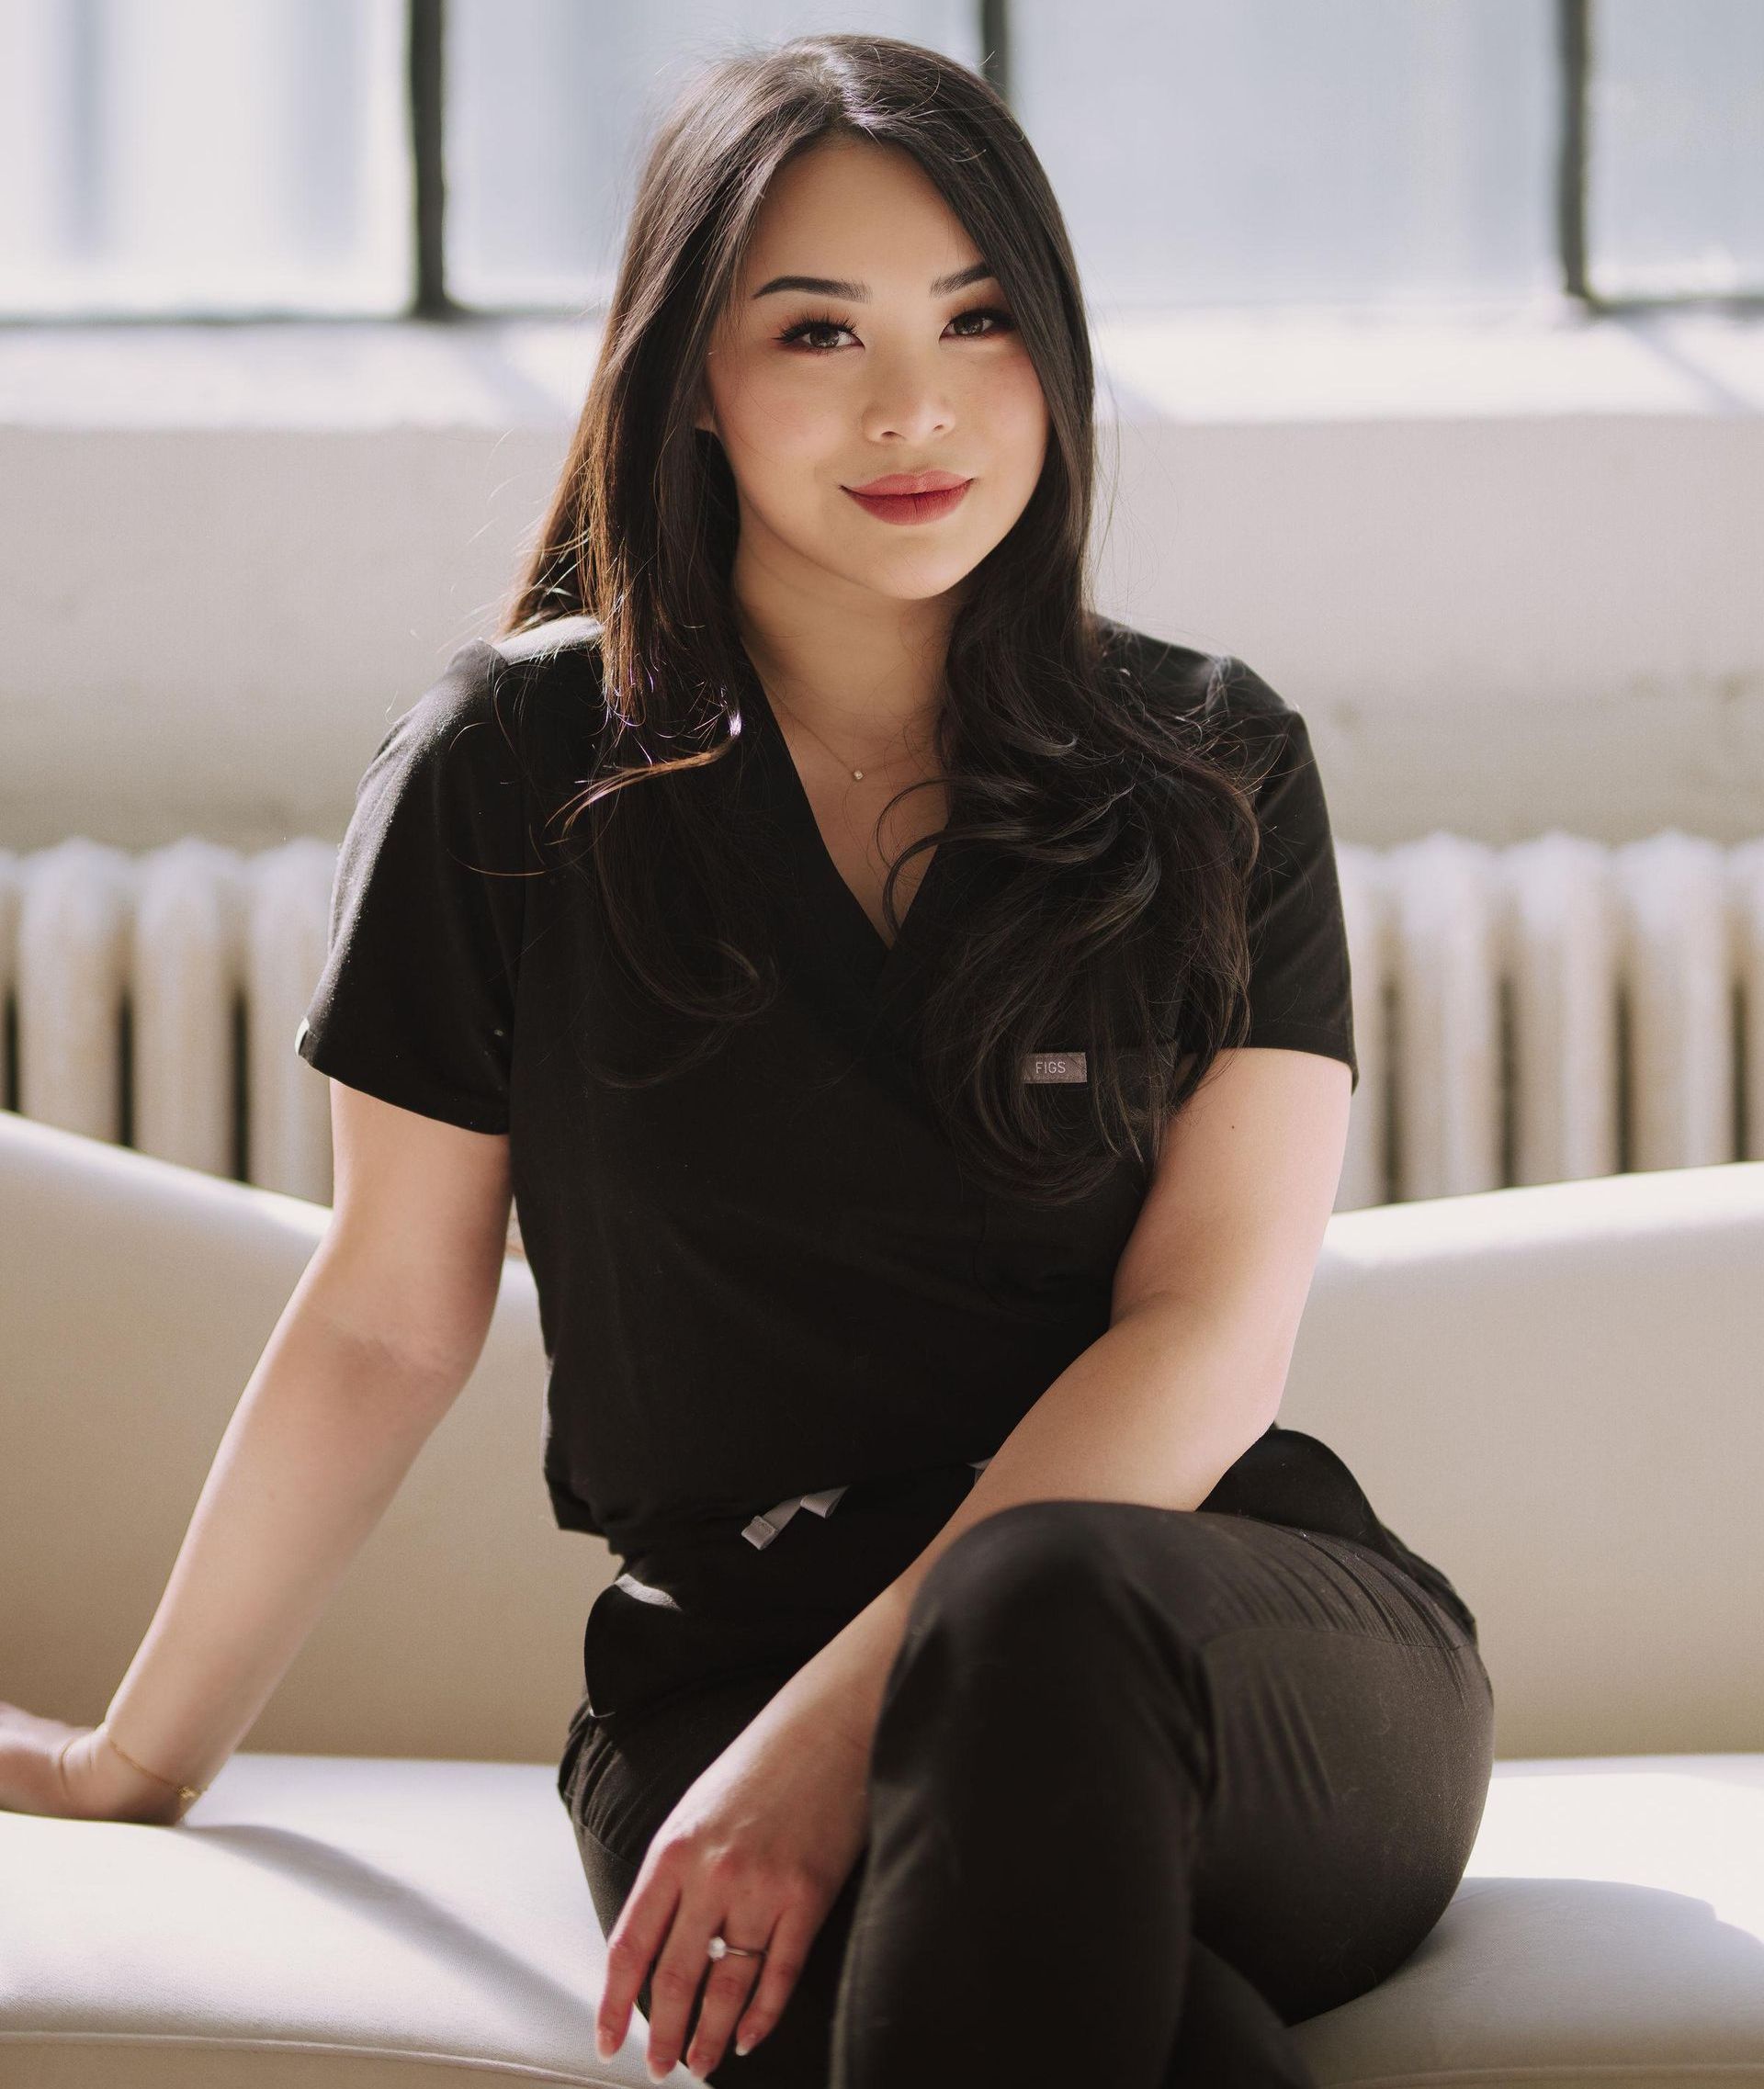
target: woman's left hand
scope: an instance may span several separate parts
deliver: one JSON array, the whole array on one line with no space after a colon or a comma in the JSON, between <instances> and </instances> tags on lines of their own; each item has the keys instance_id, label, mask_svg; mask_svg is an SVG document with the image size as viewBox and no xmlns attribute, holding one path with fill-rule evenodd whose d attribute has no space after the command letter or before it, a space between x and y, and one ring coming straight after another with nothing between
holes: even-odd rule
<instances>
[{"instance_id":1,"label":"woman's left hand","mask_svg":"<svg viewBox=\"0 0 1764 2089\"><path fill-rule=\"evenodd\" d=\"M705 1989L686 2066L702 2078L718 2064L739 2019L738 2049L750 2049L775 2026L799 1975L809 1946L865 1846L868 1826L868 1751L824 1704L790 1704L787 1693L771 1701L688 1788L650 1841L636 1881L607 1939L607 1978L596 2026L601 2059L610 2058L626 2038L630 2013L646 1976L651 1980L649 2072L657 2081L680 2059L695 1999ZM731 1944L766 1948L764 1959L733 1956L709 1961L707 1946L719 1933Z\"/></svg>"}]
</instances>

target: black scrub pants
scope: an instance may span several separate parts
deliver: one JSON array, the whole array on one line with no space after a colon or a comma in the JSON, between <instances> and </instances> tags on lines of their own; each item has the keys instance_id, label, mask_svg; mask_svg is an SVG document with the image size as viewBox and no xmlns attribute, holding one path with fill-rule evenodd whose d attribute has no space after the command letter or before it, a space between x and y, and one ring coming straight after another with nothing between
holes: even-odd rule
<instances>
[{"instance_id":1,"label":"black scrub pants","mask_svg":"<svg viewBox=\"0 0 1764 2089\"><path fill-rule=\"evenodd\" d=\"M1065 1498L1012 1505L962 1532L922 1579L881 1708L870 1765L870 1838L824 1920L780 2021L747 2057L728 2047L709 2081L767 2089L933 2089L989 2083L1183 2089L1314 2083L1287 2027L1368 1992L1426 1939L1461 1881L1481 1820L1493 1763L1493 1699L1471 1615L1436 1567L1407 1572L1384 1544L1227 1511ZM826 1625L788 1657L670 1688L606 1717L581 1707L559 1776L603 1932L611 1932L651 1837L685 1790L826 1637ZM811 1574L817 1530L801 1530L796 1558Z\"/></svg>"}]
</instances>

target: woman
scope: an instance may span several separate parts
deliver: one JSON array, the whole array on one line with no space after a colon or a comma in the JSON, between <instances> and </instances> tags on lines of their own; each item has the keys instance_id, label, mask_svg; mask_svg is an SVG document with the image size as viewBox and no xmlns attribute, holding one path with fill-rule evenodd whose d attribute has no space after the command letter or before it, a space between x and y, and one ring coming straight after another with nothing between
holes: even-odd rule
<instances>
[{"instance_id":1,"label":"woman","mask_svg":"<svg viewBox=\"0 0 1764 2089\"><path fill-rule=\"evenodd\" d=\"M1491 1774L1491 1696L1471 1613L1441 1571L1403 1546L1328 1447L1273 1420L1341 1163L1355 1066L1346 944L1326 805L1302 717L1240 661L1150 639L1087 605L1093 387L1080 291L1057 206L1022 131L982 80L929 51L877 38L825 35L725 60L684 95L652 146L585 411L530 570L496 643L473 642L381 743L340 855L330 955L299 1044L334 1080L338 1209L314 1279L355 1359L397 1357L414 1390L355 1512L284 1511L307 1587L328 1586L478 1353L513 1189L551 1362L543 1467L560 1524L607 1536L624 1567L588 1617L582 1695L558 1771L608 1948L602 2057L646 2015L650 2069L760 2084L1306 2083L1289 2025L1366 1992L1415 1949L1462 1879ZM169 1779L211 1774L274 1685L266 1654L202 1726L193 1676L164 1648L137 1658L101 1729L54 1731L66 1804L177 1812ZM317 1601L286 1596L270 1636L285 1662Z\"/></svg>"}]
</instances>

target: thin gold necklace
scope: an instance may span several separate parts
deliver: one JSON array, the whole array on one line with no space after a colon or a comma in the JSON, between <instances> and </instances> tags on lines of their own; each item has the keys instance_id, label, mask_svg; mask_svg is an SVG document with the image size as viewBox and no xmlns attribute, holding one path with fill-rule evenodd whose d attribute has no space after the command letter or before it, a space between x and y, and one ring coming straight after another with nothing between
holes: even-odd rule
<instances>
[{"instance_id":1,"label":"thin gold necklace","mask_svg":"<svg viewBox=\"0 0 1764 2089\"><path fill-rule=\"evenodd\" d=\"M785 707L789 714L793 717L816 738L840 762L842 766L848 766L843 758L839 755L811 724L796 712L794 707L780 696L776 700L785 704ZM864 779L865 772L861 767L852 767L851 772L854 781L860 781ZM889 764L885 762L881 766L885 768Z\"/></svg>"}]
</instances>

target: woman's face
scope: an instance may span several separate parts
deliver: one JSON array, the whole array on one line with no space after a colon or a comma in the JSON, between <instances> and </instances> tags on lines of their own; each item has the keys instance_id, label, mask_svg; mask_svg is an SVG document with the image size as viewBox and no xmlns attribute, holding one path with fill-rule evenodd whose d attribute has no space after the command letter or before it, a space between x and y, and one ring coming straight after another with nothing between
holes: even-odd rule
<instances>
[{"instance_id":1,"label":"woman's face","mask_svg":"<svg viewBox=\"0 0 1764 2089\"><path fill-rule=\"evenodd\" d=\"M900 149L842 138L810 148L777 174L758 214L747 260L705 365L705 404L695 424L716 432L727 455L741 501L741 561L758 559L776 577L812 587L832 578L901 601L923 600L949 591L1004 537L1026 506L1043 469L1048 418L1039 382L997 284L958 220L915 163ZM867 506L848 491L891 475L930 472L970 481L954 504ZM776 278L830 278L838 288L785 287ZM973 269L980 273L957 288L941 280Z\"/></svg>"}]
</instances>

